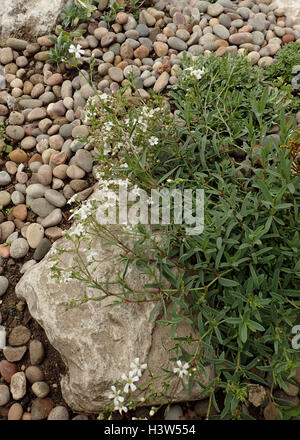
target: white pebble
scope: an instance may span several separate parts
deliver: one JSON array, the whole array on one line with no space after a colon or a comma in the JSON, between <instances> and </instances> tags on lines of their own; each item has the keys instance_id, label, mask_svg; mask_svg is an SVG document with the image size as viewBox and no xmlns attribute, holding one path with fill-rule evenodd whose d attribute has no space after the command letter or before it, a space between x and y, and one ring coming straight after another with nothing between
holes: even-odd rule
<instances>
[{"instance_id":1,"label":"white pebble","mask_svg":"<svg viewBox=\"0 0 300 440\"><path fill-rule=\"evenodd\" d=\"M4 327L2 326L0 326L0 349L3 350L3 349L6 345L6 331Z\"/></svg>"}]
</instances>

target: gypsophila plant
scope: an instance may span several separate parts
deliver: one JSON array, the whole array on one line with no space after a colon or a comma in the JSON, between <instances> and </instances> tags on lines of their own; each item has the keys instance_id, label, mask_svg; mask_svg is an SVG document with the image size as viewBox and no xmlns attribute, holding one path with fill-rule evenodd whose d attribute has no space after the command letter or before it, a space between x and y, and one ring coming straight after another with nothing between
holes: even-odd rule
<instances>
[{"instance_id":1,"label":"gypsophila plant","mask_svg":"<svg viewBox=\"0 0 300 440\"><path fill-rule=\"evenodd\" d=\"M292 120L287 122L284 112L288 105L286 93L264 83L262 70L254 66L249 66L245 57L218 57L213 54L207 57L183 57L177 83L170 91L169 105L160 97L153 96L144 102L137 96L129 96L128 88L113 96L103 95L89 100L86 115L98 153L98 177L101 196L100 205L94 200L81 203L72 213L77 225L65 235L69 239L70 249L56 249L53 255L52 276L65 282L76 279L86 283L87 288L99 292L99 296L84 294L82 298L74 300L69 306L112 296L115 304L129 304L133 302L153 301L152 319L160 310L159 325L169 327L175 353L173 371L167 371L164 392L168 393L168 380L176 375L190 393L197 384L209 398L208 419L213 405L223 419L243 418L242 404L247 400L249 386L253 381L270 387L271 398L274 386L287 390L286 380L293 381L296 367L300 365L296 350L291 347L291 329L300 319L299 262L299 177L291 172L293 159L288 149L281 147L297 136L292 129ZM197 235L188 235L184 224L177 224L173 218L169 224L152 226L137 224L117 228L118 232L97 222L97 209L110 208L118 196L115 190L121 184L132 185L138 198L141 189L147 192L150 207L152 189L205 189L204 231ZM83 261L80 250L81 243L91 244L94 236L100 236L121 249L120 260L124 265L124 272L117 274L115 282L100 282L92 276L102 259L97 253L88 255L89 261ZM126 280L128 267L133 267L153 280L138 291L132 291ZM200 379L203 368L214 365L216 377L204 385ZM183 322L190 324L195 332L180 338L176 337L177 326ZM66 251L74 254L72 269L64 267L62 257ZM220 388L226 395L223 408L219 408L215 395ZM281 128L278 137L269 134L276 124ZM138 381L126 375L128 389ZM120 401L116 410L124 412L124 402ZM149 381L148 392L152 395L156 392Z\"/></svg>"},{"instance_id":2,"label":"gypsophila plant","mask_svg":"<svg viewBox=\"0 0 300 440\"><path fill-rule=\"evenodd\" d=\"M69 0L66 5L65 9L61 12L62 25L66 28L72 28L76 26L81 23L86 23L94 20L92 16L97 9L92 0Z\"/></svg>"},{"instance_id":3,"label":"gypsophila plant","mask_svg":"<svg viewBox=\"0 0 300 440\"><path fill-rule=\"evenodd\" d=\"M281 48L278 51L275 58L276 62L268 66L265 70L265 75L267 79L271 78L274 80L281 78L284 82L291 83L293 76L292 71L294 66L300 65L300 44L297 42L291 42L286 44Z\"/></svg>"},{"instance_id":4,"label":"gypsophila plant","mask_svg":"<svg viewBox=\"0 0 300 440\"><path fill-rule=\"evenodd\" d=\"M2 155L4 153L9 153L13 150L12 146L7 143L8 139L7 140L6 132L5 123L1 121L0 122L0 155Z\"/></svg>"},{"instance_id":5,"label":"gypsophila plant","mask_svg":"<svg viewBox=\"0 0 300 440\"><path fill-rule=\"evenodd\" d=\"M75 43L74 39L81 37L84 31L80 30L69 32L57 27L56 32L59 36L50 36L50 40L54 43L54 47L51 47L48 52L48 62L52 64L68 63L72 57L75 57L75 61L79 59L78 55L82 54L81 50L81 46Z\"/></svg>"}]
</instances>

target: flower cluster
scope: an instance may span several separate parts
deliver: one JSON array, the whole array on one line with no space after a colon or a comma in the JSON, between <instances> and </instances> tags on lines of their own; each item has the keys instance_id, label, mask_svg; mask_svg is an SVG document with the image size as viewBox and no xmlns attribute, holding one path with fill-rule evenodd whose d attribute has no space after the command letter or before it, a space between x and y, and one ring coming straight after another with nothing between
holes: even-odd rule
<instances>
[{"instance_id":1,"label":"flower cluster","mask_svg":"<svg viewBox=\"0 0 300 440\"><path fill-rule=\"evenodd\" d=\"M195 77L199 81L206 72L205 69L196 69L193 67L189 67L183 70L186 71L190 74L190 75Z\"/></svg>"},{"instance_id":2,"label":"flower cluster","mask_svg":"<svg viewBox=\"0 0 300 440\"><path fill-rule=\"evenodd\" d=\"M143 370L147 369L147 364L142 364L139 358L135 358L133 362L132 361L130 365L131 369L127 376L124 372L121 377L125 384L122 390L118 389L114 386L111 387L112 392L107 396L113 400L114 408L115 411L119 411L121 415L123 411L127 413L128 409L124 404L125 398L120 393L128 394L130 392L134 392L138 387L134 384L139 381L143 373Z\"/></svg>"}]
</instances>

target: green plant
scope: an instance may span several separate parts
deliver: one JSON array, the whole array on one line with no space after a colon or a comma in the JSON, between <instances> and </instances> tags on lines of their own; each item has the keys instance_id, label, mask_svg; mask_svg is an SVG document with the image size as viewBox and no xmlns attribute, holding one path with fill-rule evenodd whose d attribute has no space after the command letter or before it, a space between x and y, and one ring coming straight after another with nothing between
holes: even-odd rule
<instances>
[{"instance_id":1,"label":"green plant","mask_svg":"<svg viewBox=\"0 0 300 440\"><path fill-rule=\"evenodd\" d=\"M75 277L101 293L97 299L86 296L71 305L115 295L115 304L153 300L153 317L158 309L162 311L158 324L169 327L178 358L187 364L188 380L184 385L189 390L198 382L210 397L207 418L213 405L224 419L243 419L242 405L247 399L248 386L253 382L269 387L272 395L274 384L287 391L286 381L292 378L299 363L298 352L291 347L291 328L300 321L299 206L299 177L291 173L292 158L288 150L279 146L276 138L266 136L275 123L280 125L280 144L296 141L299 134L292 132L292 121L287 122L284 112L288 104L285 92L265 85L262 70L248 64L244 57L217 57L213 54L205 59L201 56L193 61L187 57L182 60L182 70L175 88L170 90L170 100L168 106L161 97L153 97L144 103L137 98L128 97L126 90L112 97L104 95L91 101L88 117L99 152L99 185L105 188L126 179L150 194L151 189L205 190L204 230L201 234L188 235L185 223L177 224L172 216L169 225L138 225L123 232L136 240L130 248L110 230L97 222L93 202L85 203L73 213L79 224L70 237L78 257L71 273L68 268L59 267L60 249L53 265L53 275L66 281ZM109 243L121 247L125 273L117 274L115 283L121 287L118 294L111 291L107 283L96 282L88 268L97 261L84 263L80 258L78 242L91 239L95 233L105 235ZM133 294L126 284L126 272L131 265L154 280ZM215 365L216 377L206 386L199 382L198 373L209 364ZM182 321L191 324L196 332L180 338L175 337L177 327ZM219 408L215 394L220 389L225 392L224 406ZM196 343L196 348L191 354L187 347ZM94 228L89 239L87 231L89 227ZM146 296L150 287L152 294Z\"/></svg>"},{"instance_id":2,"label":"green plant","mask_svg":"<svg viewBox=\"0 0 300 440\"><path fill-rule=\"evenodd\" d=\"M265 73L266 78L275 80L278 78L284 79L282 80L287 83L291 83L293 76L292 71L293 67L300 64L300 44L296 42L290 42L282 47L276 54L276 62L272 64L266 68Z\"/></svg>"},{"instance_id":3,"label":"green plant","mask_svg":"<svg viewBox=\"0 0 300 440\"><path fill-rule=\"evenodd\" d=\"M114 1L110 6L110 10L101 17L109 24L115 21L117 13L125 10L131 13L132 13L136 20L138 20L140 12L140 9L145 2L145 0L125 0L121 2Z\"/></svg>"},{"instance_id":4,"label":"green plant","mask_svg":"<svg viewBox=\"0 0 300 440\"><path fill-rule=\"evenodd\" d=\"M61 17L63 26L66 28L74 27L81 23L85 23L93 20L92 15L98 9L93 5L91 0L69 0L66 5L65 9L62 12Z\"/></svg>"},{"instance_id":5,"label":"green plant","mask_svg":"<svg viewBox=\"0 0 300 440\"><path fill-rule=\"evenodd\" d=\"M69 51L70 48L73 43L73 39L82 36L84 32L83 30L79 30L71 32L67 32L59 27L56 27L56 32L59 36L50 36L51 41L54 43L54 47L51 47L48 52L48 62L52 64L56 64L65 63L69 61L72 55Z\"/></svg>"},{"instance_id":6,"label":"green plant","mask_svg":"<svg viewBox=\"0 0 300 440\"><path fill-rule=\"evenodd\" d=\"M2 155L4 153L9 153L13 150L12 146L7 144L7 140L5 126L4 122L1 121L0 124L0 155Z\"/></svg>"}]
</instances>

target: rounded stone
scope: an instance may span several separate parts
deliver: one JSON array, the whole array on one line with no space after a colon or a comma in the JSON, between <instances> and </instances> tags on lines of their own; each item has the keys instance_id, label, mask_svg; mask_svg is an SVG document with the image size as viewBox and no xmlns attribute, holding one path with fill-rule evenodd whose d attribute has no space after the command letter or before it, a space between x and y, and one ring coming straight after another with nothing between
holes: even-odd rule
<instances>
[{"instance_id":1,"label":"rounded stone","mask_svg":"<svg viewBox=\"0 0 300 440\"><path fill-rule=\"evenodd\" d=\"M186 43L177 37L170 37L168 40L168 44L171 48L179 51L183 51L187 49L187 47L188 47Z\"/></svg>"},{"instance_id":2,"label":"rounded stone","mask_svg":"<svg viewBox=\"0 0 300 440\"><path fill-rule=\"evenodd\" d=\"M25 119L23 114L19 112L15 111L12 111L10 114L8 123L13 126L14 125L21 125L23 124Z\"/></svg>"},{"instance_id":3,"label":"rounded stone","mask_svg":"<svg viewBox=\"0 0 300 440\"><path fill-rule=\"evenodd\" d=\"M14 58L12 49L10 47L6 47L1 49L0 50L0 64L4 64L5 65L12 62Z\"/></svg>"},{"instance_id":4,"label":"rounded stone","mask_svg":"<svg viewBox=\"0 0 300 440\"><path fill-rule=\"evenodd\" d=\"M8 206L11 201L11 196L9 192L5 191L0 191L0 205L3 207Z\"/></svg>"},{"instance_id":5,"label":"rounded stone","mask_svg":"<svg viewBox=\"0 0 300 440\"><path fill-rule=\"evenodd\" d=\"M27 208L25 204L21 204L16 206L15 206L12 211L12 215L16 218L14 219L18 219L22 221L23 221L26 219L27 215Z\"/></svg>"},{"instance_id":6,"label":"rounded stone","mask_svg":"<svg viewBox=\"0 0 300 440\"><path fill-rule=\"evenodd\" d=\"M47 85L52 86L58 85L62 83L63 82L63 78L61 74L59 73L55 73L49 77L46 82Z\"/></svg>"},{"instance_id":7,"label":"rounded stone","mask_svg":"<svg viewBox=\"0 0 300 440\"><path fill-rule=\"evenodd\" d=\"M50 390L49 386L46 382L40 381L33 383L32 387L32 392L39 398L44 398L49 394Z\"/></svg>"},{"instance_id":8,"label":"rounded stone","mask_svg":"<svg viewBox=\"0 0 300 440\"><path fill-rule=\"evenodd\" d=\"M67 408L66 408L63 406L57 406L53 408L49 414L48 419L49 420L69 420L69 414Z\"/></svg>"},{"instance_id":9,"label":"rounded stone","mask_svg":"<svg viewBox=\"0 0 300 440\"><path fill-rule=\"evenodd\" d=\"M33 401L31 409L31 419L34 420L42 420L47 419L48 416L53 408L53 401L49 398L38 398Z\"/></svg>"},{"instance_id":10,"label":"rounded stone","mask_svg":"<svg viewBox=\"0 0 300 440\"><path fill-rule=\"evenodd\" d=\"M26 189L26 194L31 197L34 198L39 198L43 197L47 188L43 185L39 183L29 185Z\"/></svg>"},{"instance_id":11,"label":"rounded stone","mask_svg":"<svg viewBox=\"0 0 300 440\"><path fill-rule=\"evenodd\" d=\"M21 147L25 150L29 150L33 149L36 145L36 139L32 136L28 136L24 138L23 138L21 142Z\"/></svg>"},{"instance_id":12,"label":"rounded stone","mask_svg":"<svg viewBox=\"0 0 300 440\"><path fill-rule=\"evenodd\" d=\"M207 8L207 14L211 16L212 17L216 17L220 15L224 11L224 7L219 3L215 3L213 4L209 4Z\"/></svg>"},{"instance_id":13,"label":"rounded stone","mask_svg":"<svg viewBox=\"0 0 300 440\"><path fill-rule=\"evenodd\" d=\"M31 334L30 330L24 326L23 325L19 325L19 326L14 327L9 335L9 343L11 346L16 347L24 345L30 340Z\"/></svg>"},{"instance_id":14,"label":"rounded stone","mask_svg":"<svg viewBox=\"0 0 300 440\"><path fill-rule=\"evenodd\" d=\"M45 256L50 249L51 247L51 243L47 238L43 238L42 240L37 247L35 251L33 256L34 260L39 261Z\"/></svg>"},{"instance_id":15,"label":"rounded stone","mask_svg":"<svg viewBox=\"0 0 300 440\"><path fill-rule=\"evenodd\" d=\"M18 238L12 242L10 249L10 254L12 258L16 259L23 258L27 253L29 249L28 241L23 238ZM22 345L26 342L22 343L17 345Z\"/></svg>"},{"instance_id":16,"label":"rounded stone","mask_svg":"<svg viewBox=\"0 0 300 440\"><path fill-rule=\"evenodd\" d=\"M81 149L77 151L74 157L74 160L75 164L86 172L89 173L92 171L93 163L92 156L89 151L82 149Z\"/></svg>"},{"instance_id":17,"label":"rounded stone","mask_svg":"<svg viewBox=\"0 0 300 440\"><path fill-rule=\"evenodd\" d=\"M117 82L119 83L123 81L124 77L122 69L121 69L117 67L111 67L108 72L109 75L112 80Z\"/></svg>"},{"instance_id":18,"label":"rounded stone","mask_svg":"<svg viewBox=\"0 0 300 440\"><path fill-rule=\"evenodd\" d=\"M6 385L0 384L0 407L5 405L9 402L10 398L10 394L9 387Z\"/></svg>"},{"instance_id":19,"label":"rounded stone","mask_svg":"<svg viewBox=\"0 0 300 440\"><path fill-rule=\"evenodd\" d=\"M8 288L9 283L7 278L4 276L0 276L0 297L4 295L6 292Z\"/></svg>"},{"instance_id":20,"label":"rounded stone","mask_svg":"<svg viewBox=\"0 0 300 440\"><path fill-rule=\"evenodd\" d=\"M37 178L39 182L43 185L49 185L52 181L52 169L49 165L45 164L40 167L37 174Z\"/></svg>"},{"instance_id":21,"label":"rounded stone","mask_svg":"<svg viewBox=\"0 0 300 440\"><path fill-rule=\"evenodd\" d=\"M17 371L18 370L17 365L6 360L2 360L1 362L0 360L0 373L4 380L8 383L12 382L11 381L11 378Z\"/></svg>"},{"instance_id":22,"label":"rounded stone","mask_svg":"<svg viewBox=\"0 0 300 440\"><path fill-rule=\"evenodd\" d=\"M48 189L47 191L46 189L45 196L46 200L53 205L60 208L64 206L65 206L66 202L67 202L65 198L61 193L57 191L52 189Z\"/></svg>"},{"instance_id":23,"label":"rounded stone","mask_svg":"<svg viewBox=\"0 0 300 440\"><path fill-rule=\"evenodd\" d=\"M26 231L26 238L30 247L33 249L36 249L39 243L40 243L44 236L44 230L43 226L37 223L33 223L28 226L28 227Z\"/></svg>"},{"instance_id":24,"label":"rounded stone","mask_svg":"<svg viewBox=\"0 0 300 440\"><path fill-rule=\"evenodd\" d=\"M7 346L3 349L3 353L7 361L12 362L16 362L20 361L23 357L27 350L27 348L26 346L14 347Z\"/></svg>"},{"instance_id":25,"label":"rounded stone","mask_svg":"<svg viewBox=\"0 0 300 440\"><path fill-rule=\"evenodd\" d=\"M229 42L234 45L240 45L246 43L252 43L252 34L248 32L240 32L242 33L237 33L230 36L229 38Z\"/></svg>"},{"instance_id":26,"label":"rounded stone","mask_svg":"<svg viewBox=\"0 0 300 440\"><path fill-rule=\"evenodd\" d=\"M8 420L20 420L22 419L23 411L22 405L19 403L14 403L10 408L7 416Z\"/></svg>"},{"instance_id":27,"label":"rounded stone","mask_svg":"<svg viewBox=\"0 0 300 440\"><path fill-rule=\"evenodd\" d=\"M34 213L43 218L48 216L55 208L52 204L51 204L44 198L37 198L36 200L35 198L31 204L31 208Z\"/></svg>"},{"instance_id":28,"label":"rounded stone","mask_svg":"<svg viewBox=\"0 0 300 440\"><path fill-rule=\"evenodd\" d=\"M8 125L6 129L6 135L12 139L18 141L20 141L25 135L25 131L23 127L16 125Z\"/></svg>"},{"instance_id":29,"label":"rounded stone","mask_svg":"<svg viewBox=\"0 0 300 440\"><path fill-rule=\"evenodd\" d=\"M17 372L12 376L10 385L10 389L12 396L14 400L20 400L25 396L26 392L26 378L24 372Z\"/></svg>"},{"instance_id":30,"label":"rounded stone","mask_svg":"<svg viewBox=\"0 0 300 440\"><path fill-rule=\"evenodd\" d=\"M230 34L227 28L224 26L220 24L217 24L213 26L213 30L214 34L218 36L220 38L224 40L227 40L230 36Z\"/></svg>"},{"instance_id":31,"label":"rounded stone","mask_svg":"<svg viewBox=\"0 0 300 440\"><path fill-rule=\"evenodd\" d=\"M44 107L40 107L40 108L33 108L27 116L27 120L30 122L41 120L47 117L47 112L45 108Z\"/></svg>"},{"instance_id":32,"label":"rounded stone","mask_svg":"<svg viewBox=\"0 0 300 440\"><path fill-rule=\"evenodd\" d=\"M40 368L36 366L30 366L26 368L25 373L27 380L32 384L39 381L43 381L44 379L44 375Z\"/></svg>"},{"instance_id":33,"label":"rounded stone","mask_svg":"<svg viewBox=\"0 0 300 440\"><path fill-rule=\"evenodd\" d=\"M89 130L87 126L85 125L81 125L74 127L72 131L72 137L75 138L85 138L89 136Z\"/></svg>"},{"instance_id":34,"label":"rounded stone","mask_svg":"<svg viewBox=\"0 0 300 440\"><path fill-rule=\"evenodd\" d=\"M71 179L80 179L84 177L85 175L85 171L80 168L76 165L70 165L67 170L67 176Z\"/></svg>"},{"instance_id":35,"label":"rounded stone","mask_svg":"<svg viewBox=\"0 0 300 440\"><path fill-rule=\"evenodd\" d=\"M53 175L57 178L61 179L65 179L67 177L67 173L68 165L64 164L61 164L57 166L53 169ZM80 149L79 151L81 151Z\"/></svg>"},{"instance_id":36,"label":"rounded stone","mask_svg":"<svg viewBox=\"0 0 300 440\"><path fill-rule=\"evenodd\" d=\"M0 174L0 186L5 186L10 184L11 182L11 178L9 174L5 171L1 171Z\"/></svg>"}]
</instances>

